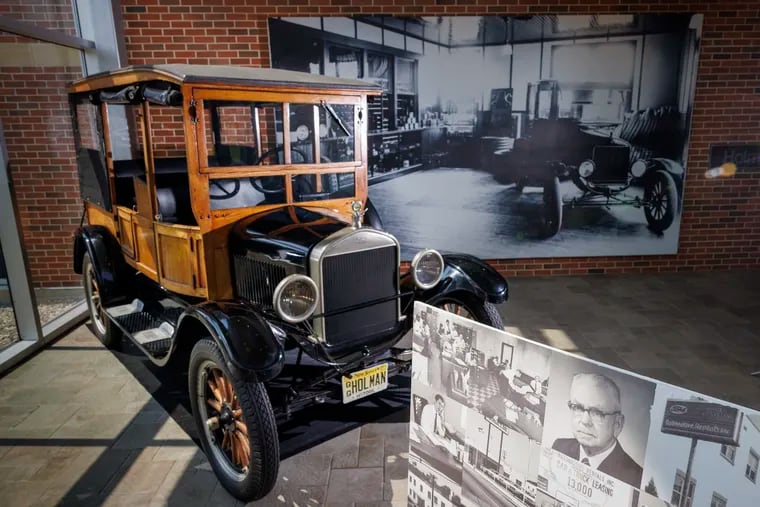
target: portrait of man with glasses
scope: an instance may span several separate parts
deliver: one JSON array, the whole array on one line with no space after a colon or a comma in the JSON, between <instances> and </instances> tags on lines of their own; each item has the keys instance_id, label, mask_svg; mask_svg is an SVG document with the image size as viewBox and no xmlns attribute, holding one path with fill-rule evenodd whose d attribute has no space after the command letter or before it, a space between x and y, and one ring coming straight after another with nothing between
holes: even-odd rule
<instances>
[{"instance_id":1,"label":"portrait of man with glasses","mask_svg":"<svg viewBox=\"0 0 760 507\"><path fill-rule=\"evenodd\" d=\"M640 487L642 468L623 448L617 439L625 425L625 415L623 414L620 389L614 381L605 375L597 373L578 373L572 377L569 399L567 403L571 413L570 421L573 438L558 438L553 442L552 448L591 467L636 487Z\"/></svg>"}]
</instances>

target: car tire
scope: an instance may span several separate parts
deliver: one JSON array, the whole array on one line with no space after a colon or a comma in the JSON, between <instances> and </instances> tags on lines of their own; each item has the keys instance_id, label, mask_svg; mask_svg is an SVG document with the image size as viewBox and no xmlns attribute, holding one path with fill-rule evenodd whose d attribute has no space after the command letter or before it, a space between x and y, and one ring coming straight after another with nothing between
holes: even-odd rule
<instances>
[{"instance_id":1,"label":"car tire","mask_svg":"<svg viewBox=\"0 0 760 507\"><path fill-rule=\"evenodd\" d=\"M94 265L89 253L84 254L82 269L82 280L86 301L89 311L92 324L92 330L102 344L107 348L114 348L121 339L122 335L121 330L111 321L102 305L101 296L102 295Z\"/></svg>"},{"instance_id":2,"label":"car tire","mask_svg":"<svg viewBox=\"0 0 760 507\"><path fill-rule=\"evenodd\" d=\"M250 502L266 496L274 487L279 472L279 443L276 421L269 397L262 383L245 381L235 377L230 371L216 343L211 338L204 338L197 342L191 351L188 372L188 381L192 411L203 449L219 481L232 496L244 502ZM217 425L214 429L214 418Z\"/></svg>"},{"instance_id":3,"label":"car tire","mask_svg":"<svg viewBox=\"0 0 760 507\"><path fill-rule=\"evenodd\" d=\"M669 173L660 169L653 173L647 181L644 191L644 214L651 230L657 233L661 233L667 229L672 223L675 217L678 200L677 189L675 181Z\"/></svg>"},{"instance_id":4,"label":"car tire","mask_svg":"<svg viewBox=\"0 0 760 507\"><path fill-rule=\"evenodd\" d=\"M545 182L543 186L542 235L546 238L550 238L556 235L559 231L561 227L563 216L563 205L559 178L555 176Z\"/></svg>"},{"instance_id":5,"label":"car tire","mask_svg":"<svg viewBox=\"0 0 760 507\"><path fill-rule=\"evenodd\" d=\"M480 304L475 304L464 298L453 296L446 296L445 298L435 301L433 306L444 310L484 324L500 330L504 330L503 320L496 306L489 302L484 302Z\"/></svg>"}]
</instances>

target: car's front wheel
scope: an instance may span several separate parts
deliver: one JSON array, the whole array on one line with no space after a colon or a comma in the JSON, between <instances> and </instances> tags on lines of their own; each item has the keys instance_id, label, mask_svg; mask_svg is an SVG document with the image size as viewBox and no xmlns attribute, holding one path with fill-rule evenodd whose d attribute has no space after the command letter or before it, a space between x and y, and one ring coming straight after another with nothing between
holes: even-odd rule
<instances>
[{"instance_id":1,"label":"car's front wheel","mask_svg":"<svg viewBox=\"0 0 760 507\"><path fill-rule=\"evenodd\" d=\"M494 304L488 302L484 302L480 304L475 304L463 298L452 296L447 296L446 298L436 301L433 305L443 310L484 324L500 330L504 330L503 320L498 310Z\"/></svg>"},{"instance_id":2,"label":"car's front wheel","mask_svg":"<svg viewBox=\"0 0 760 507\"><path fill-rule=\"evenodd\" d=\"M644 193L644 210L645 216L650 227L655 233L661 233L671 225L675 217L678 198L675 180L670 174L663 170L657 170L649 179L645 186Z\"/></svg>"},{"instance_id":3,"label":"car's front wheel","mask_svg":"<svg viewBox=\"0 0 760 507\"><path fill-rule=\"evenodd\" d=\"M543 202L542 227L543 225L542 235L546 238L550 238L556 235L559 231L561 227L563 216L563 204L559 179L556 175L546 181L543 186Z\"/></svg>"},{"instance_id":4,"label":"car's front wheel","mask_svg":"<svg viewBox=\"0 0 760 507\"><path fill-rule=\"evenodd\" d=\"M275 484L279 468L279 444L276 423L270 400L263 384L236 379L229 370L217 345L210 339L202 339L194 347L191 353L188 376L191 406L203 448L217 477L228 492L237 499L248 502L262 498L270 492Z\"/></svg>"}]
</instances>

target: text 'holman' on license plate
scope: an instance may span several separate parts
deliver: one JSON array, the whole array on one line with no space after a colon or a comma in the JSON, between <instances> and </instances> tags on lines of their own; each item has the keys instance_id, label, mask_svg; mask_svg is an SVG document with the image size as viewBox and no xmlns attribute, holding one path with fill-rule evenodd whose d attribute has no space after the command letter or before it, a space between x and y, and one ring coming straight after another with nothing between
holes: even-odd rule
<instances>
[{"instance_id":1,"label":"text 'holman' on license plate","mask_svg":"<svg viewBox=\"0 0 760 507\"><path fill-rule=\"evenodd\" d=\"M388 385L388 364L385 363L352 373L350 378L342 376L343 399L343 403L348 403L386 389Z\"/></svg>"}]
</instances>

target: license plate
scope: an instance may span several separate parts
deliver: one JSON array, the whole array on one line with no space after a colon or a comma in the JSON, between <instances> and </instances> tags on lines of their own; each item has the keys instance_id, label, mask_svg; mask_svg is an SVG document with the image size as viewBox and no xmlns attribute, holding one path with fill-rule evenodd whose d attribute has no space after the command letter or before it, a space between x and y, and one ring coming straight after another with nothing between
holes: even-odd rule
<instances>
[{"instance_id":1,"label":"license plate","mask_svg":"<svg viewBox=\"0 0 760 507\"><path fill-rule=\"evenodd\" d=\"M388 385L388 363L383 363L363 370L352 373L350 378L346 376L342 376L343 403L349 403L359 399L386 389Z\"/></svg>"}]
</instances>

